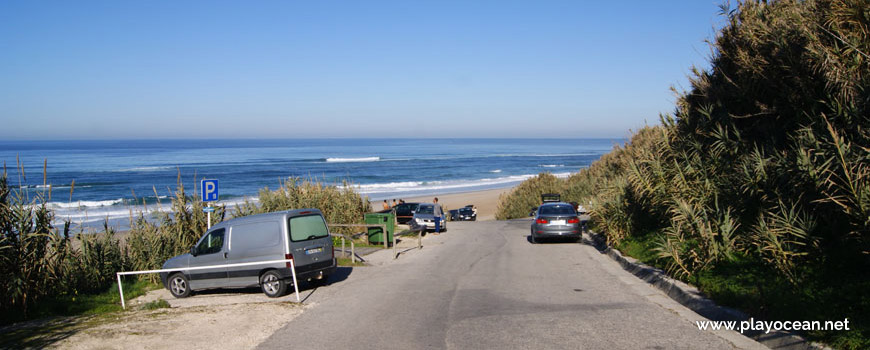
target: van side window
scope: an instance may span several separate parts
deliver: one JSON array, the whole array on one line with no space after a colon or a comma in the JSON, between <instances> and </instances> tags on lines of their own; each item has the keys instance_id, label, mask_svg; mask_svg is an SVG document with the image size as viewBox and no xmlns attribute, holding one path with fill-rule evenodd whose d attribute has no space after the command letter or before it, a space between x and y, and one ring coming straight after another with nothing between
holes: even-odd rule
<instances>
[{"instance_id":1,"label":"van side window","mask_svg":"<svg viewBox=\"0 0 870 350\"><path fill-rule=\"evenodd\" d=\"M196 250L199 255L208 254L217 253L221 251L223 246L225 229L221 228L210 232L203 238L197 246Z\"/></svg>"},{"instance_id":2,"label":"van side window","mask_svg":"<svg viewBox=\"0 0 870 350\"><path fill-rule=\"evenodd\" d=\"M319 215L309 215L305 216L293 217L289 219L290 236L292 241L301 241L325 237L329 236L328 230L323 218Z\"/></svg>"}]
</instances>

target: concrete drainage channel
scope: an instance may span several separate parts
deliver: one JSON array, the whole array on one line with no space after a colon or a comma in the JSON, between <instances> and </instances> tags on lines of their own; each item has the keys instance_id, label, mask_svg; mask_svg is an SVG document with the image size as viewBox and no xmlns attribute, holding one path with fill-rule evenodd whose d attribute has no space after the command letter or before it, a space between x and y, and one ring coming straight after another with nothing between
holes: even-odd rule
<instances>
[{"instance_id":1,"label":"concrete drainage channel","mask_svg":"<svg viewBox=\"0 0 870 350\"><path fill-rule=\"evenodd\" d=\"M590 232L584 233L584 240L596 248L599 252L608 256L621 265L623 269L659 289L672 299L677 302L712 321L742 321L749 320L750 316L740 311L717 305L709 299L705 298L698 289L668 276L664 271L644 264L631 257L624 256L617 250L606 245L606 240L603 235ZM744 335L772 349L803 350L828 350L831 349L819 343L811 342L796 334L783 331L772 331L766 334L761 331L745 331Z\"/></svg>"}]
</instances>

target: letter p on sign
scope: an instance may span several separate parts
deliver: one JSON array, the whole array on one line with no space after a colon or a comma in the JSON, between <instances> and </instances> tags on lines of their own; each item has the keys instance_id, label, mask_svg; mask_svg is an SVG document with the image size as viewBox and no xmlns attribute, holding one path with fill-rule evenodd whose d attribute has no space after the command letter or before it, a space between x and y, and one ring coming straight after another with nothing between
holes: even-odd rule
<instances>
[{"instance_id":1,"label":"letter p on sign","mask_svg":"<svg viewBox=\"0 0 870 350\"><path fill-rule=\"evenodd\" d=\"M213 201L217 201L219 196L219 188L217 179L203 179L201 182L201 192L202 201L206 202Z\"/></svg>"}]
</instances>

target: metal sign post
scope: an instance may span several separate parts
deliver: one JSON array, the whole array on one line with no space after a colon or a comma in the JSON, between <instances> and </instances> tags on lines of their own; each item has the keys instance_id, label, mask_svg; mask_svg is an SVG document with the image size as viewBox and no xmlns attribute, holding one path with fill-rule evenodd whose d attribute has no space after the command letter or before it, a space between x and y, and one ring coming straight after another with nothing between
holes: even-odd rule
<instances>
[{"instance_id":1,"label":"metal sign post","mask_svg":"<svg viewBox=\"0 0 870 350\"><path fill-rule=\"evenodd\" d=\"M210 229L211 227L211 213L214 212L215 208L210 206L202 208L204 209L202 210L207 213L207 228Z\"/></svg>"},{"instance_id":2,"label":"metal sign post","mask_svg":"<svg viewBox=\"0 0 870 350\"><path fill-rule=\"evenodd\" d=\"M201 182L201 197L203 202L210 202L217 201L219 197L219 183L217 179L202 179ZM203 208L203 209L207 214L207 228L210 229L211 227L211 213L215 210L211 205Z\"/></svg>"}]
</instances>

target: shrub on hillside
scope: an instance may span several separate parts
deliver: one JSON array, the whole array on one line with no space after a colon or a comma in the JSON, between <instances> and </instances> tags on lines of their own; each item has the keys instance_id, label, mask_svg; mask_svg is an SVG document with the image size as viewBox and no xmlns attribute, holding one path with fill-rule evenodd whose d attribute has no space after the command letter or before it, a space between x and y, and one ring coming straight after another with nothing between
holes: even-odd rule
<instances>
[{"instance_id":1,"label":"shrub on hillside","mask_svg":"<svg viewBox=\"0 0 870 350\"><path fill-rule=\"evenodd\" d=\"M527 217L530 211L541 204L541 195L545 193L560 193L563 186L561 181L553 175L549 173L542 173L523 182L509 192L500 196L496 216L497 219L501 220L524 217Z\"/></svg>"}]
</instances>

